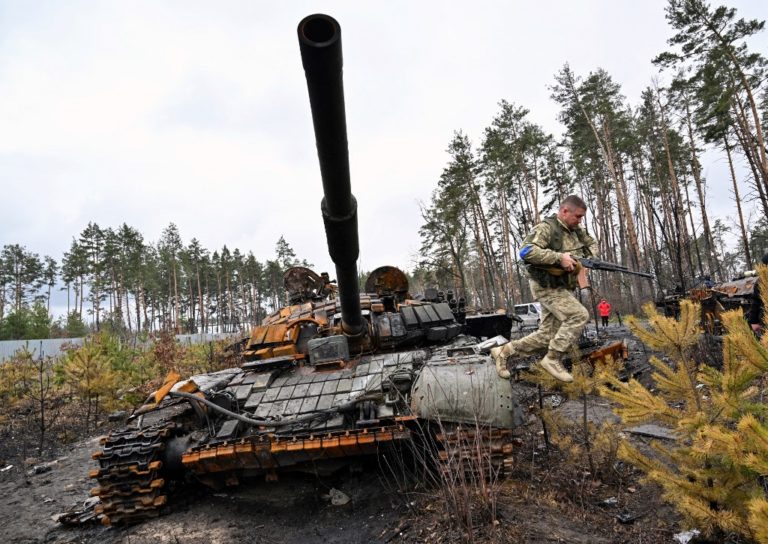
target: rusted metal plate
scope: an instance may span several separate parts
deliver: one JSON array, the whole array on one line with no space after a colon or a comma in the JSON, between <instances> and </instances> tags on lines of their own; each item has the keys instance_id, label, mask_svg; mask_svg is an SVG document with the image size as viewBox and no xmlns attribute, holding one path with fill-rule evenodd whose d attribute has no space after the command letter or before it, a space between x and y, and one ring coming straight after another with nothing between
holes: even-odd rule
<instances>
[{"instance_id":1,"label":"rusted metal plate","mask_svg":"<svg viewBox=\"0 0 768 544\"><path fill-rule=\"evenodd\" d=\"M248 344L249 349L254 349L259 345L263 344L267 331L267 326L259 326L252 329L250 340Z\"/></svg>"},{"instance_id":2,"label":"rusted metal plate","mask_svg":"<svg viewBox=\"0 0 768 544\"><path fill-rule=\"evenodd\" d=\"M382 266L371 272L366 280L365 289L366 293L375 293L380 296L395 295L398 301L402 301L406 299L408 294L408 281L406 275L398 268L391 266Z\"/></svg>"}]
</instances>

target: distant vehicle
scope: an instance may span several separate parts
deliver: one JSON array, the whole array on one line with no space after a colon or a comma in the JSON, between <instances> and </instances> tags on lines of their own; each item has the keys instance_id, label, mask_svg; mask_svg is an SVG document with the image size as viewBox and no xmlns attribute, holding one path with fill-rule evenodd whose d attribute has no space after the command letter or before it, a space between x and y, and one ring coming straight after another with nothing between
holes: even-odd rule
<instances>
[{"instance_id":1,"label":"distant vehicle","mask_svg":"<svg viewBox=\"0 0 768 544\"><path fill-rule=\"evenodd\" d=\"M540 303L536 302L520 304L514 306L514 313L521 320L512 324L512 330L522 330L525 328L538 328L540 322L542 310Z\"/></svg>"}]
</instances>

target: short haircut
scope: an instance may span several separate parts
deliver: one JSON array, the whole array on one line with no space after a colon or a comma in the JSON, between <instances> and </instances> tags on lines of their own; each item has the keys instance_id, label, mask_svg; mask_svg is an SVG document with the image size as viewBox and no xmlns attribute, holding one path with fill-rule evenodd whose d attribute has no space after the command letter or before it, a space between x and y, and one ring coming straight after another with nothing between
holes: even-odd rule
<instances>
[{"instance_id":1,"label":"short haircut","mask_svg":"<svg viewBox=\"0 0 768 544\"><path fill-rule=\"evenodd\" d=\"M577 209L586 210L587 206L583 199L576 195L569 195L563 200L561 204L561 208L566 207L570 209Z\"/></svg>"}]
</instances>

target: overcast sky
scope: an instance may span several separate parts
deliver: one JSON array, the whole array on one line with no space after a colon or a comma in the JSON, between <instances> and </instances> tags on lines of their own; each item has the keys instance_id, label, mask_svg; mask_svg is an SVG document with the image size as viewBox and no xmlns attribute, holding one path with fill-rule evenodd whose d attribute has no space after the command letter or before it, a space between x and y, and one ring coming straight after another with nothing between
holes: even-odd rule
<instances>
[{"instance_id":1,"label":"overcast sky","mask_svg":"<svg viewBox=\"0 0 768 544\"><path fill-rule=\"evenodd\" d=\"M282 234L299 257L314 263L318 271L333 270L327 254L319 206L322 193L306 89L295 30L303 16L320 11L336 17L343 29L344 68L353 191L359 202L361 270L388 264L410 268L419 245L419 201L427 201L449 157L445 151L455 129L465 131L476 145L504 99L531 109L530 119L552 132L561 132L549 91L554 75L567 61L580 77L601 66L610 73L633 104L658 71L649 61L664 49L671 32L664 18L664 1L405 1L370 2L256 1L0 1L0 245L18 242L32 251L59 258L90 220L104 227L126 223L140 230L148 241L157 241L163 228L174 221L186 244L194 236L207 248L235 247L262 260L274 257L275 243ZM704 165L714 195L713 213L732 216L725 168L711 162ZM744 17L767 18L764 1L729 1ZM754 44L766 54L768 40L764 32Z\"/></svg>"}]
</instances>

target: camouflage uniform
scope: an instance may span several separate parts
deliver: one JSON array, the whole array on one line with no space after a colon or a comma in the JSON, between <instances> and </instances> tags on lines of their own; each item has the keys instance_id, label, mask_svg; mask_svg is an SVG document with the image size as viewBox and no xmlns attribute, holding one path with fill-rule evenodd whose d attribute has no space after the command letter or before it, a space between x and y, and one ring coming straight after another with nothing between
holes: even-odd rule
<instances>
[{"instance_id":1,"label":"camouflage uniform","mask_svg":"<svg viewBox=\"0 0 768 544\"><path fill-rule=\"evenodd\" d=\"M518 354L524 356L540 353L548 350L564 354L575 344L589 318L588 310L574 297L573 291L577 285L575 275L567 274L560 276L553 276L540 267L553 266L558 268L563 253L569 253L575 257L588 257L596 255L596 241L581 227L571 230L554 215L537 224L524 241L520 255L526 264L533 298L542 305L542 314L539 329L526 337L510 342Z\"/></svg>"}]
</instances>

